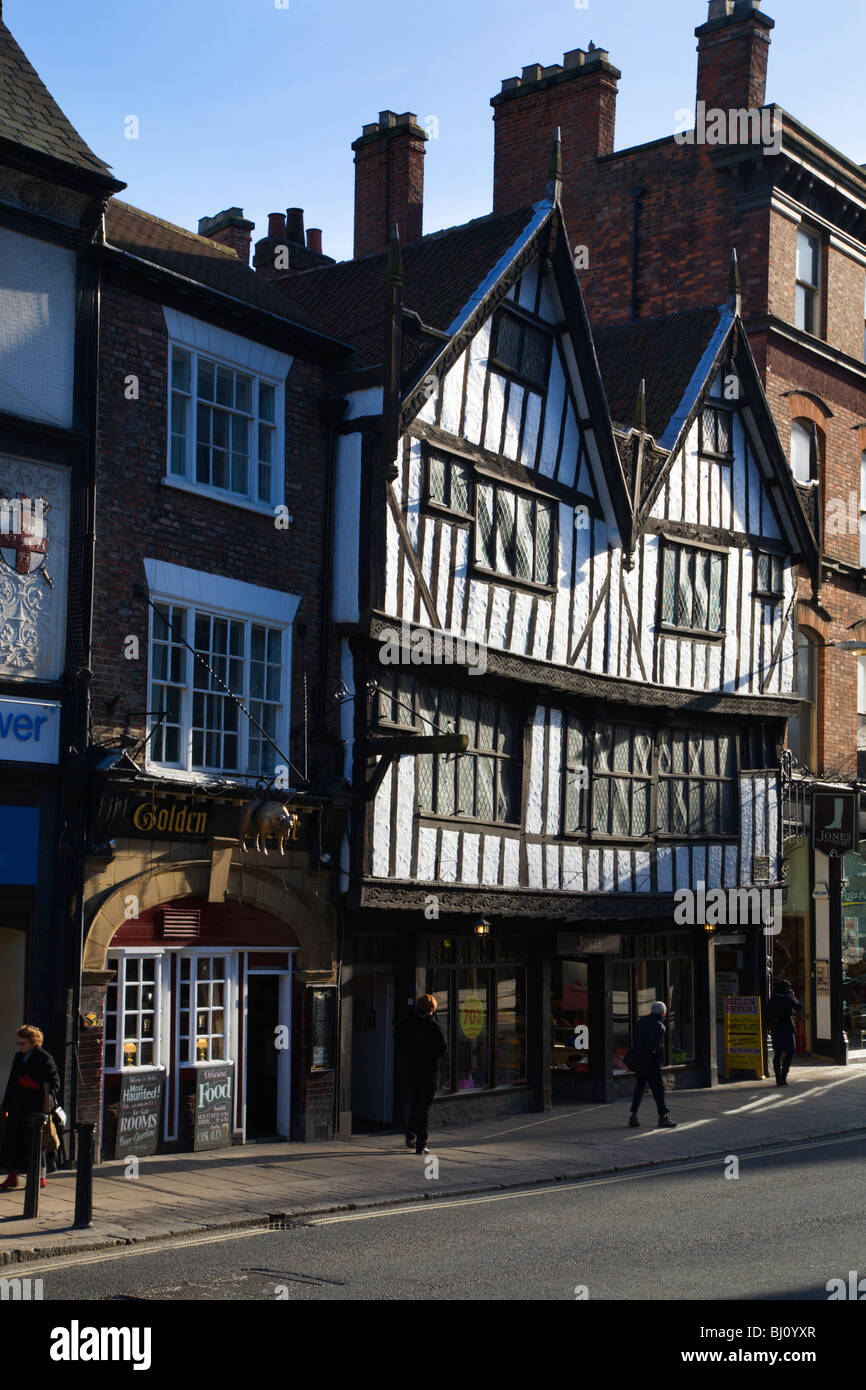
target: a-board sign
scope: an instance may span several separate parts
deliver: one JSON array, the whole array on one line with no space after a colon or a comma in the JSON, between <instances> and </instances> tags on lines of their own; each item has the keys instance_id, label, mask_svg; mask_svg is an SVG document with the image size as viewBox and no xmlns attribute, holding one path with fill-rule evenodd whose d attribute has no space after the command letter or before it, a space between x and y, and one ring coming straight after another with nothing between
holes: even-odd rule
<instances>
[{"instance_id":1,"label":"a-board sign","mask_svg":"<svg viewBox=\"0 0 866 1390\"><path fill-rule=\"evenodd\" d=\"M155 1071L138 1074L122 1074L115 1149L115 1158L123 1158L132 1155L143 1157L155 1154L157 1148L164 1079L164 1073Z\"/></svg>"},{"instance_id":2,"label":"a-board sign","mask_svg":"<svg viewBox=\"0 0 866 1390\"><path fill-rule=\"evenodd\" d=\"M194 1146L195 1151L230 1146L232 1141L233 1089L233 1063L223 1063L196 1067L196 1074Z\"/></svg>"},{"instance_id":3,"label":"a-board sign","mask_svg":"<svg viewBox=\"0 0 866 1390\"><path fill-rule=\"evenodd\" d=\"M725 1074L738 1070L754 1072L760 1079L764 1077L762 1021L760 996L728 995L725 1000Z\"/></svg>"}]
</instances>

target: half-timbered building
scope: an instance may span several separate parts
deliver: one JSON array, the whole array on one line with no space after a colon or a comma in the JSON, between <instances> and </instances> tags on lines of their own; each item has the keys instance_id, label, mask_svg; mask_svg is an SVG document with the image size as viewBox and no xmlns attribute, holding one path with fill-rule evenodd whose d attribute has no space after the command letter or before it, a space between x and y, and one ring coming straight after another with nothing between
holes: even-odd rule
<instances>
[{"instance_id":1,"label":"half-timbered building","mask_svg":"<svg viewBox=\"0 0 866 1390\"><path fill-rule=\"evenodd\" d=\"M772 885L779 876L778 755L791 700L796 568L815 561L815 541L764 400L738 312L736 287L722 309L609 331L593 344L553 183L546 202L424 238L415 245L292 277L292 297L357 349L338 452L335 614L342 640L346 771L365 792L341 864L351 907L344 970L343 1040L354 1066L342 1103L358 1117L390 1121L394 1103L390 1024L418 991L433 991L450 1047L438 1086L441 1112L543 1107L554 1090L612 1096L634 1019L657 996L671 1003L670 1063L678 1080L711 1083L716 1066L714 944L703 920L674 921L676 890L702 890ZM761 921L734 933L746 983L763 984L767 937ZM429 736L464 736L456 751L438 751Z\"/></svg>"}]
</instances>

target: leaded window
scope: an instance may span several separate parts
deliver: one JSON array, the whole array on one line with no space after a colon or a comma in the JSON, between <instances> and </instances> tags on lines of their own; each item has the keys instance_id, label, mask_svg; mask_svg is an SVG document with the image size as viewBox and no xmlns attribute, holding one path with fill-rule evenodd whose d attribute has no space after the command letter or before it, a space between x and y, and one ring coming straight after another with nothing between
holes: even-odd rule
<instances>
[{"instance_id":1,"label":"leaded window","mask_svg":"<svg viewBox=\"0 0 866 1390\"><path fill-rule=\"evenodd\" d=\"M756 562L756 590L760 593L776 596L782 594L783 564L781 556L759 551Z\"/></svg>"},{"instance_id":2,"label":"leaded window","mask_svg":"<svg viewBox=\"0 0 866 1390\"><path fill-rule=\"evenodd\" d=\"M722 631L722 609L725 557L719 553L666 543L663 554L662 621L678 628L713 633Z\"/></svg>"},{"instance_id":3,"label":"leaded window","mask_svg":"<svg viewBox=\"0 0 866 1390\"><path fill-rule=\"evenodd\" d=\"M551 339L549 334L527 322L520 317L503 308L497 319L492 357L494 367L516 376L537 389L546 389L550 367Z\"/></svg>"},{"instance_id":4,"label":"leaded window","mask_svg":"<svg viewBox=\"0 0 866 1390\"><path fill-rule=\"evenodd\" d=\"M657 826L660 833L681 836L733 835L736 831L736 753L734 737L730 734L710 734L692 731L658 731L658 758Z\"/></svg>"},{"instance_id":5,"label":"leaded window","mask_svg":"<svg viewBox=\"0 0 866 1390\"><path fill-rule=\"evenodd\" d=\"M733 418L731 412L707 403L703 408L701 416L701 451L729 458L733 456L733 431L732 426Z\"/></svg>"},{"instance_id":6,"label":"leaded window","mask_svg":"<svg viewBox=\"0 0 866 1390\"><path fill-rule=\"evenodd\" d=\"M475 549L476 563L487 569L523 580L549 586L553 584L554 525L552 503L491 482L476 484L476 528Z\"/></svg>"},{"instance_id":7,"label":"leaded window","mask_svg":"<svg viewBox=\"0 0 866 1390\"><path fill-rule=\"evenodd\" d=\"M586 830L589 777L588 761L589 755L589 741L582 723L570 718L565 724L563 734L563 834L570 835Z\"/></svg>"},{"instance_id":8,"label":"leaded window","mask_svg":"<svg viewBox=\"0 0 866 1390\"><path fill-rule=\"evenodd\" d=\"M428 500L432 503L463 515L471 514L472 466L447 456L431 453L428 458Z\"/></svg>"},{"instance_id":9,"label":"leaded window","mask_svg":"<svg viewBox=\"0 0 866 1390\"><path fill-rule=\"evenodd\" d=\"M650 833L653 731L622 725L603 724L596 728L593 745L592 792L593 828L596 834L627 838L644 837Z\"/></svg>"},{"instance_id":10,"label":"leaded window","mask_svg":"<svg viewBox=\"0 0 866 1390\"><path fill-rule=\"evenodd\" d=\"M517 823L520 819L520 769L518 721L515 712L495 700L462 692L443 690L416 681L414 699L421 733L465 734L468 741L466 753L420 754L417 759L417 794L419 811L449 817L465 817L487 822Z\"/></svg>"}]
</instances>

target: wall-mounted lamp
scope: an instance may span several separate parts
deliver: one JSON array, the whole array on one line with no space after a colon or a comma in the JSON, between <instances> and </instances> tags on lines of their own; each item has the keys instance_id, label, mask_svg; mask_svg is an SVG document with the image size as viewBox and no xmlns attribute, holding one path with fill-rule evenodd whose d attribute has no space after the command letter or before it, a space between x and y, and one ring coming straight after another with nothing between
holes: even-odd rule
<instances>
[{"instance_id":1,"label":"wall-mounted lamp","mask_svg":"<svg viewBox=\"0 0 866 1390\"><path fill-rule=\"evenodd\" d=\"M485 918L479 918L474 925L474 931L477 936L484 937L488 936L490 932L490 924Z\"/></svg>"}]
</instances>

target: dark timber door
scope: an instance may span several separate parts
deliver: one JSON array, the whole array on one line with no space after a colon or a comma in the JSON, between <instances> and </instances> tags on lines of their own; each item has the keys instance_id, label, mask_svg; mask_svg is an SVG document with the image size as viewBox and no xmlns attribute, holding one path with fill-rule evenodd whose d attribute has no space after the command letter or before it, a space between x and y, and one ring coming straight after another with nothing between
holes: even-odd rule
<instances>
[{"instance_id":1,"label":"dark timber door","mask_svg":"<svg viewBox=\"0 0 866 1390\"><path fill-rule=\"evenodd\" d=\"M250 974L248 978L247 1047L247 1112L246 1133L248 1139L271 1138L277 1135L277 1104L278 1054L276 1046L276 1031L279 1021L279 976Z\"/></svg>"}]
</instances>

